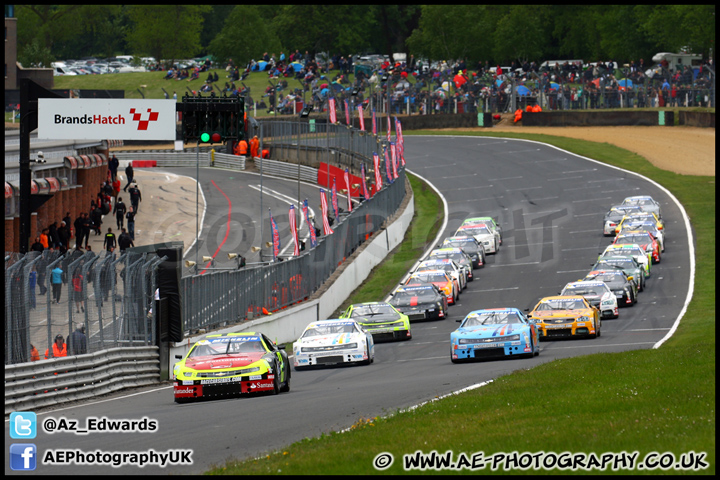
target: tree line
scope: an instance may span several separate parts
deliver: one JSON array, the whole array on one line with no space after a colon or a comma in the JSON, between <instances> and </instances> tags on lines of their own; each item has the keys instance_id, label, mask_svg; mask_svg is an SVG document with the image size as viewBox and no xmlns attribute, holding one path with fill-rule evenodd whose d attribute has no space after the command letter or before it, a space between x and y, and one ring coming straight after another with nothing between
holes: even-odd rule
<instances>
[{"instance_id":1,"label":"tree line","mask_svg":"<svg viewBox=\"0 0 720 480\"><path fill-rule=\"evenodd\" d=\"M684 50L714 58L715 5L201 5L17 5L18 59L24 67L47 66L54 60L110 57L122 54L150 56L164 62L210 55L221 64L231 58L240 66L252 59L259 60L265 51L279 58L280 52L327 53L347 56L359 53L377 53L387 55L402 52L430 60L448 60L465 59L469 67L488 60L491 65L551 59L582 59L587 62L603 60L624 63L643 58L648 65L655 52Z\"/></svg>"}]
</instances>

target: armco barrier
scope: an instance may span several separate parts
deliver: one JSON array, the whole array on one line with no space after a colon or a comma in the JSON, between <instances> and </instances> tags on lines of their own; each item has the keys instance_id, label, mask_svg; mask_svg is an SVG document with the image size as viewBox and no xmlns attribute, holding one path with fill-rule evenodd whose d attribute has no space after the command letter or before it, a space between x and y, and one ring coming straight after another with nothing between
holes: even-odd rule
<instances>
[{"instance_id":1,"label":"armco barrier","mask_svg":"<svg viewBox=\"0 0 720 480\"><path fill-rule=\"evenodd\" d=\"M5 415L14 411L27 410L93 397L113 392L125 388L156 384L160 382L159 352L157 346L147 347L127 347L113 348L92 354L73 356L5 366Z\"/></svg>"}]
</instances>

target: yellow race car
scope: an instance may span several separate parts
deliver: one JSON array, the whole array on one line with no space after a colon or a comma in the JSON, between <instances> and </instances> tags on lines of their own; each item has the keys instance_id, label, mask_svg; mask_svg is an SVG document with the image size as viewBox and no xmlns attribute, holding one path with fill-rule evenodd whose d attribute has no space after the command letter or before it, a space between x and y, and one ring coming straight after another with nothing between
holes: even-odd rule
<instances>
[{"instance_id":1,"label":"yellow race car","mask_svg":"<svg viewBox=\"0 0 720 480\"><path fill-rule=\"evenodd\" d=\"M584 296L555 296L542 298L528 315L529 318L535 319L539 334L539 338L543 340L561 337L586 337L595 338L601 336L601 322L598 309L590 305Z\"/></svg>"}]
</instances>

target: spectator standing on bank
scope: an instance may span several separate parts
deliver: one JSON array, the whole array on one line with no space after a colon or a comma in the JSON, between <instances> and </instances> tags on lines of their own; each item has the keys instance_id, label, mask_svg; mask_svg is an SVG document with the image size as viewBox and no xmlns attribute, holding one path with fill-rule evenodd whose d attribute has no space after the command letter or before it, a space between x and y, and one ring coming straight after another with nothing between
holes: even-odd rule
<instances>
[{"instance_id":1,"label":"spectator standing on bank","mask_svg":"<svg viewBox=\"0 0 720 480\"><path fill-rule=\"evenodd\" d=\"M39 236L35 238L35 242L31 245L30 251L36 251L41 253L44 251L44 247L40 240Z\"/></svg>"},{"instance_id":2,"label":"spectator standing on bank","mask_svg":"<svg viewBox=\"0 0 720 480\"><path fill-rule=\"evenodd\" d=\"M130 207L126 215L127 224L128 232L132 240L134 241L134 236L135 212L133 207Z\"/></svg>"},{"instance_id":3,"label":"spectator standing on bank","mask_svg":"<svg viewBox=\"0 0 720 480\"><path fill-rule=\"evenodd\" d=\"M125 171L127 178L127 184L123 189L123 191L127 191L128 187L133 183L134 179L134 171L131 162L129 162L125 169Z\"/></svg>"},{"instance_id":4,"label":"spectator standing on bank","mask_svg":"<svg viewBox=\"0 0 720 480\"><path fill-rule=\"evenodd\" d=\"M61 292L63 280L63 271L59 263L51 272L52 299L56 304L60 303Z\"/></svg>"},{"instance_id":5,"label":"spectator standing on bank","mask_svg":"<svg viewBox=\"0 0 720 480\"><path fill-rule=\"evenodd\" d=\"M139 204L142 199L141 193L136 182L132 186L129 191L131 204L134 212L137 214L139 210Z\"/></svg>"},{"instance_id":6,"label":"spectator standing on bank","mask_svg":"<svg viewBox=\"0 0 720 480\"><path fill-rule=\"evenodd\" d=\"M87 353L87 338L85 334L85 325L80 325L76 330L69 335L68 340L68 350L70 355L79 355Z\"/></svg>"},{"instance_id":7,"label":"spectator standing on bank","mask_svg":"<svg viewBox=\"0 0 720 480\"><path fill-rule=\"evenodd\" d=\"M103 246L109 253L113 252L116 245L116 238L114 234L112 233L112 229L109 227L104 239Z\"/></svg>"},{"instance_id":8,"label":"spectator standing on bank","mask_svg":"<svg viewBox=\"0 0 720 480\"><path fill-rule=\"evenodd\" d=\"M44 249L48 249L50 245L50 241L49 230L48 228L43 228L41 234L39 238L40 242L44 248Z\"/></svg>"},{"instance_id":9,"label":"spectator standing on bank","mask_svg":"<svg viewBox=\"0 0 720 480\"><path fill-rule=\"evenodd\" d=\"M60 226L57 231L61 243L60 248L60 252L64 254L70 247L70 238L71 236L69 227L64 220L62 221Z\"/></svg>"},{"instance_id":10,"label":"spectator standing on bank","mask_svg":"<svg viewBox=\"0 0 720 480\"><path fill-rule=\"evenodd\" d=\"M127 208L123 201L121 197L119 197L113 208L113 212L116 216L117 226L118 229L122 229L124 225L124 218Z\"/></svg>"}]
</instances>

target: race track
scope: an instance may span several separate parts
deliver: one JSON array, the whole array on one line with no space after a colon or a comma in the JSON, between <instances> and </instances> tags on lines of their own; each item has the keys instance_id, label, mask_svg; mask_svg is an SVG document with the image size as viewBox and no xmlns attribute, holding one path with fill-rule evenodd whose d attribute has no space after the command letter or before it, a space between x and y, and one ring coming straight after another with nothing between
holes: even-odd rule
<instances>
[{"instance_id":1,"label":"race track","mask_svg":"<svg viewBox=\"0 0 720 480\"><path fill-rule=\"evenodd\" d=\"M409 170L432 182L446 199L449 215L443 237L452 235L466 216L494 216L504 228L503 245L497 255L488 255L487 265L478 271L457 305L449 307L450 318L443 321L412 324L412 341L377 344L374 365L293 372L291 392L285 394L176 405L169 385L128 396L120 395L105 401L38 414L38 423L47 417L77 419L82 426L88 417L140 419L145 416L158 421L157 433L39 434L36 442L40 456L48 449L73 448L85 451L131 451L192 449L193 466L145 467L74 466L66 467L39 465L35 474L198 474L227 460L252 457L319 433L347 428L359 419L382 415L520 369L528 368L557 358L648 348L665 336L685 305L690 279L688 234L682 212L661 187L630 173L595 163L539 143L483 137L405 137L405 154ZM630 195L649 194L661 203L667 232L666 251L660 264L654 265L646 288L635 307L620 309L620 319L603 321L601 339L542 342L540 357L455 365L450 362L449 335L468 311L481 308L502 307L531 308L540 297L557 294L566 283L582 278L611 238L602 236L601 223L607 209ZM219 184L246 220L238 220L239 226L256 228L257 192L247 186L258 183L257 177L237 173L232 180L233 189L222 183L223 173L206 173ZM203 229L203 238L220 221L227 200L220 195L210 196L204 182L209 214ZM226 240L239 249L248 249L256 234L233 228L233 238ZM298 182L272 180L273 189L291 198L297 198ZM217 247L217 239L199 244L200 254L211 254ZM301 186L301 197L316 195L317 187ZM288 201L267 205L286 214ZM6 473L11 473L6 449Z\"/></svg>"}]
</instances>

